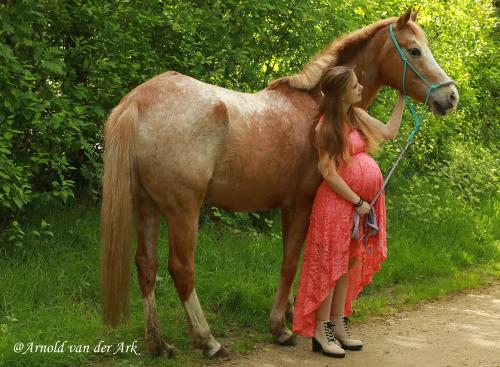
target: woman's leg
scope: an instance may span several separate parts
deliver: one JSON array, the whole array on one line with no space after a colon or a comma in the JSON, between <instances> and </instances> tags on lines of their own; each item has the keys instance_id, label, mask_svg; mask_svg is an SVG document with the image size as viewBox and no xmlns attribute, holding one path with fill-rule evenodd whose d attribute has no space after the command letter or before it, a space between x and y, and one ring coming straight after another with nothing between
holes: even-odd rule
<instances>
[{"instance_id":1,"label":"woman's leg","mask_svg":"<svg viewBox=\"0 0 500 367\"><path fill-rule=\"evenodd\" d=\"M335 286L330 292L329 294L321 304L319 308L316 311L316 321L328 321L330 318L330 311L332 303L332 297L334 292Z\"/></svg>"},{"instance_id":2,"label":"woman's leg","mask_svg":"<svg viewBox=\"0 0 500 367\"><path fill-rule=\"evenodd\" d=\"M347 291L348 287L348 283L349 273L346 273L341 277L337 280L332 297L330 316L344 317L344 310ZM352 257L349 261L348 267L348 271L350 271L357 259L356 257Z\"/></svg>"},{"instance_id":3,"label":"woman's leg","mask_svg":"<svg viewBox=\"0 0 500 367\"><path fill-rule=\"evenodd\" d=\"M348 278L349 274L347 273L337 280L336 285L333 292L331 303L331 316L336 317L344 317L344 310L346 297L348 286Z\"/></svg>"}]
</instances>

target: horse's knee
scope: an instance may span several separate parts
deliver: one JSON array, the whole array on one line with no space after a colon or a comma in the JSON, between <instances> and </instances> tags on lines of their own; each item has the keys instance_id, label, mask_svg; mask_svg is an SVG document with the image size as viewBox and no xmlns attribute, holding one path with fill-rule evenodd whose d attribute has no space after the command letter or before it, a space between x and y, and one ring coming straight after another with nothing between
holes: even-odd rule
<instances>
[{"instance_id":1,"label":"horse's knee","mask_svg":"<svg viewBox=\"0 0 500 367\"><path fill-rule=\"evenodd\" d=\"M297 269L300 256L300 251L302 247L300 243L294 246L285 244L284 249L281 272L282 276L287 276L291 275L294 277Z\"/></svg>"},{"instance_id":2,"label":"horse's knee","mask_svg":"<svg viewBox=\"0 0 500 367\"><path fill-rule=\"evenodd\" d=\"M290 278L294 279L297 269L298 265L298 257L296 258L290 258L283 262L281 274L284 277Z\"/></svg>"}]
</instances>

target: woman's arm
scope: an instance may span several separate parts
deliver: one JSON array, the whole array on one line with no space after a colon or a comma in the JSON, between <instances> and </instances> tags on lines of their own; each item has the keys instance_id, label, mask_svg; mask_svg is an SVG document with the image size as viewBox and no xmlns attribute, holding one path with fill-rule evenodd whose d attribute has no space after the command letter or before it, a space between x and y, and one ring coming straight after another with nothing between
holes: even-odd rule
<instances>
[{"instance_id":1,"label":"woman's arm","mask_svg":"<svg viewBox=\"0 0 500 367\"><path fill-rule=\"evenodd\" d=\"M319 157L318 168L323 177L327 182L330 188L339 195L348 201L354 204L358 203L361 198L349 187L342 177L338 174L334 160L330 156L326 151L319 150ZM357 208L356 209L360 215L364 215L369 212L370 208L368 203L364 202L363 205Z\"/></svg>"},{"instance_id":2,"label":"woman's arm","mask_svg":"<svg viewBox=\"0 0 500 367\"><path fill-rule=\"evenodd\" d=\"M383 139L388 140L394 140L396 137L400 127L404 106L404 96L400 94L397 101L393 111L387 124L383 123L377 119L371 116L365 111L361 108L355 107L355 111L360 118L373 129L379 133Z\"/></svg>"}]
</instances>

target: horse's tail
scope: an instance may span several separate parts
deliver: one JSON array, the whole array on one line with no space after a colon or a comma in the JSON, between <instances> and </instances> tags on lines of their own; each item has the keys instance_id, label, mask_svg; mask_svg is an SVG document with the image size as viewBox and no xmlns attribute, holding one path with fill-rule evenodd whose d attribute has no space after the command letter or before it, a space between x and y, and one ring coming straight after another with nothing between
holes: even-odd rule
<instances>
[{"instance_id":1,"label":"horse's tail","mask_svg":"<svg viewBox=\"0 0 500 367\"><path fill-rule=\"evenodd\" d=\"M101 301L104 323L115 326L127 319L128 313L131 271L131 223L133 212L133 195L136 183L135 162L135 141L138 112L137 106L135 102L122 101L111 113L106 123L104 137L105 142L103 187L101 217Z\"/></svg>"}]
</instances>

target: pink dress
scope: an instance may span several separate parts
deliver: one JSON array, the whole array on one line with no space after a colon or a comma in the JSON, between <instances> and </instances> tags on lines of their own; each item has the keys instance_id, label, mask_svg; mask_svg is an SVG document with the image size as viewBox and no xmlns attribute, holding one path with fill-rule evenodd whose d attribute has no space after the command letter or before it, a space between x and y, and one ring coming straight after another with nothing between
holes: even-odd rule
<instances>
[{"instance_id":1,"label":"pink dress","mask_svg":"<svg viewBox=\"0 0 500 367\"><path fill-rule=\"evenodd\" d=\"M316 194L312 210L295 306L292 330L304 336L314 337L316 325L315 312L334 286L337 279L349 272L349 277L344 316L350 316L352 312L352 302L366 285L370 283L374 274L379 270L381 262L387 257L385 201L384 194L379 197L375 205L379 231L376 235L369 237L366 249L363 243L363 227L360 222L360 240L351 240L351 234L355 209L352 203L346 200L330 189L329 185L323 180ZM348 142L351 159L337 171L353 191L366 200L371 201L383 184L383 176L375 160L366 153L366 142L358 129L352 128L349 133ZM356 257L355 265L348 271L349 259Z\"/></svg>"}]
</instances>

